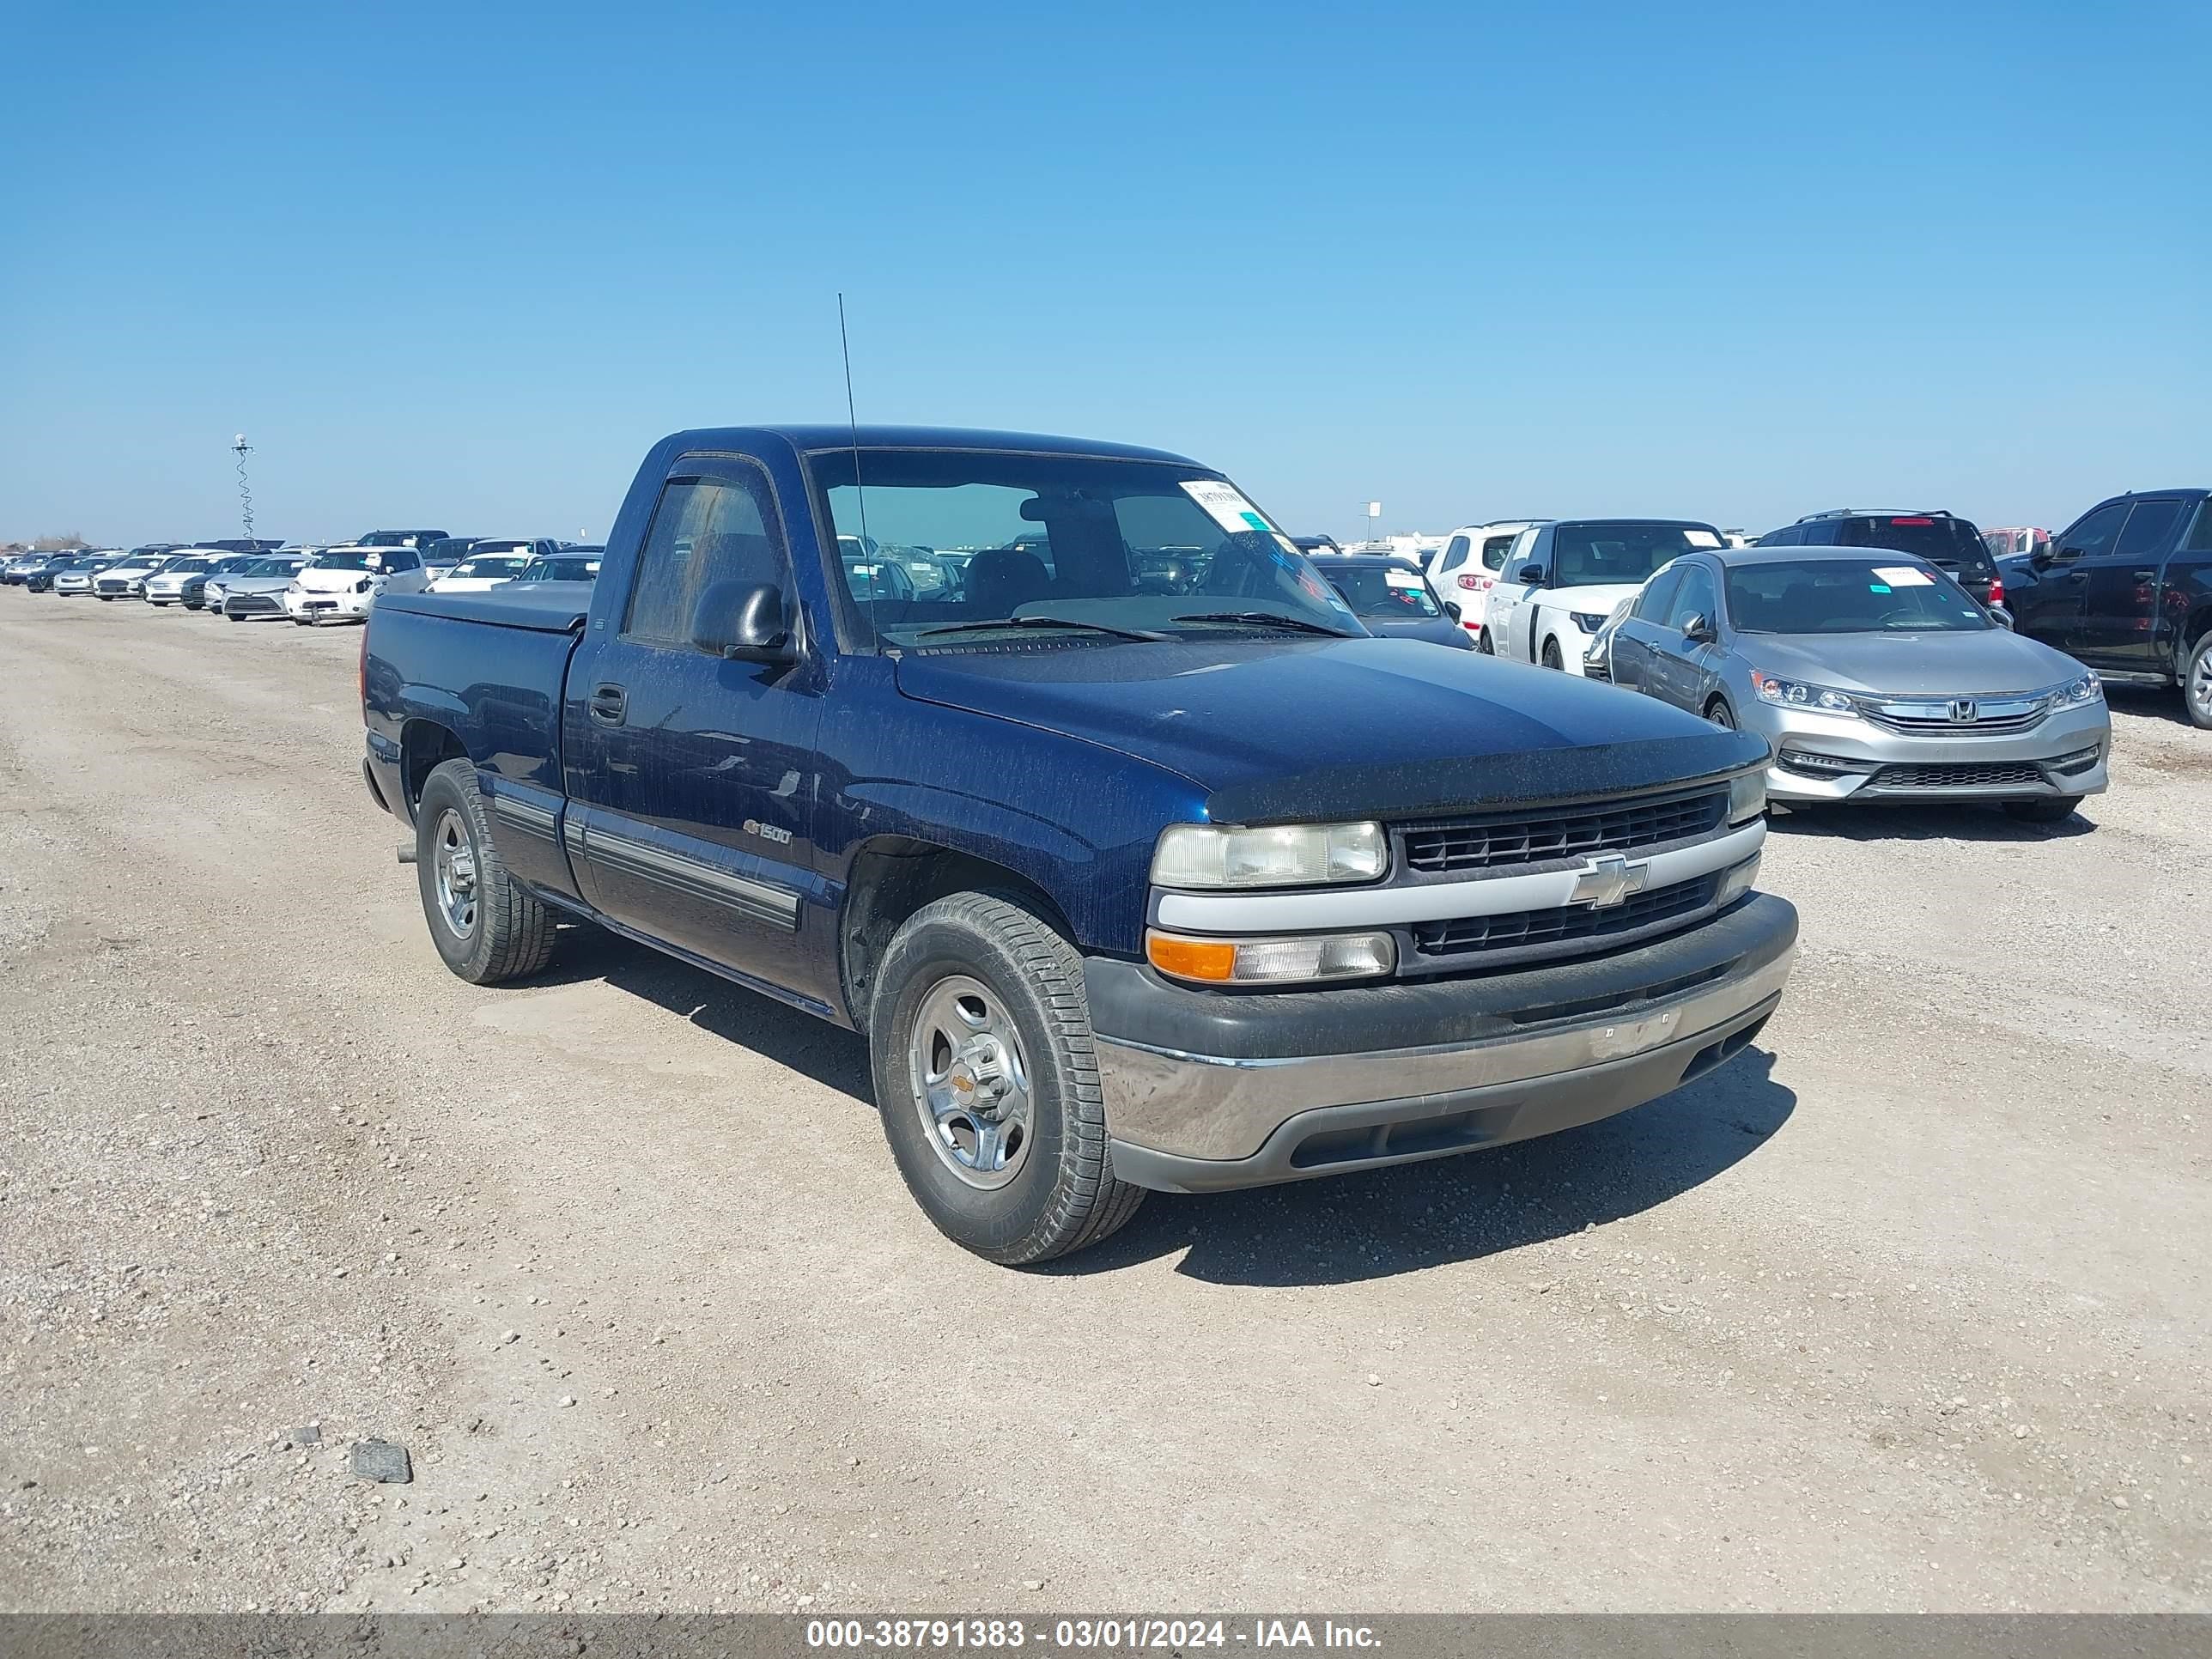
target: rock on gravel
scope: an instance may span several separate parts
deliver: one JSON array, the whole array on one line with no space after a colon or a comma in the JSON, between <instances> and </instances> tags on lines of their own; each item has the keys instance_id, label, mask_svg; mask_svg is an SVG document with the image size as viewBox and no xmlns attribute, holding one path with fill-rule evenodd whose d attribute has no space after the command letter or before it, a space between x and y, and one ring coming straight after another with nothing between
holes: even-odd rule
<instances>
[{"instance_id":1,"label":"rock on gravel","mask_svg":"<svg viewBox=\"0 0 2212 1659\"><path fill-rule=\"evenodd\" d=\"M381 1483L407 1484L412 1480L411 1462L407 1449L403 1446L379 1439L367 1439L353 1444L349 1459L353 1473L364 1480Z\"/></svg>"}]
</instances>

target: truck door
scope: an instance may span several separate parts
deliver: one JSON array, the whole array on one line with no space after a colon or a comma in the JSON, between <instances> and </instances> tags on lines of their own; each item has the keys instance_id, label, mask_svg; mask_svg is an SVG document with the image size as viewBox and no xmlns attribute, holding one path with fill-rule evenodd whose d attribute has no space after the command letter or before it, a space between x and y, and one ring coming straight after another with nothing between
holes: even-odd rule
<instances>
[{"instance_id":1,"label":"truck door","mask_svg":"<svg viewBox=\"0 0 2212 1659\"><path fill-rule=\"evenodd\" d=\"M571 800L570 850L595 904L611 920L781 989L799 990L802 927L823 925L824 912L805 902L815 892L811 835L817 789L821 659L802 648L796 665L765 665L722 659L689 643L695 605L710 584L729 580L778 586L799 629L796 592L772 486L765 471L747 459L680 457L666 479L622 605L604 608L573 659L563 711L564 764Z\"/></svg>"},{"instance_id":2,"label":"truck door","mask_svg":"<svg viewBox=\"0 0 2212 1659\"><path fill-rule=\"evenodd\" d=\"M2163 557L2172 544L2186 503L2179 499L2156 496L2136 499L2120 532L2106 551L2085 555L2074 568L2084 574L2082 607L2069 651L2094 665L2124 671L2154 672L2162 665L2156 635L2159 579Z\"/></svg>"},{"instance_id":3,"label":"truck door","mask_svg":"<svg viewBox=\"0 0 2212 1659\"><path fill-rule=\"evenodd\" d=\"M2057 648L2071 651L2079 631L2088 574L2083 562L2107 553L2124 523L2131 501L2124 499L2098 507L2054 540L2050 558L2030 561L2029 580L2016 589L2008 585L2005 607L2013 613L2018 632Z\"/></svg>"}]
</instances>

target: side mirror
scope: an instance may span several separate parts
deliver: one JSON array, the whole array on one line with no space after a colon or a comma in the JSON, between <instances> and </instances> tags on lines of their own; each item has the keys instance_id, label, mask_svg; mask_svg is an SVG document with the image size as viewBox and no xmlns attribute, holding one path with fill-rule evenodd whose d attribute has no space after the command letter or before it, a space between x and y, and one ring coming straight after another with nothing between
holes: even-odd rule
<instances>
[{"instance_id":1,"label":"side mirror","mask_svg":"<svg viewBox=\"0 0 2212 1659\"><path fill-rule=\"evenodd\" d=\"M1701 614L1693 613L1685 620L1682 630L1684 639L1690 643L1710 643L1717 640L1717 629L1711 621Z\"/></svg>"},{"instance_id":2,"label":"side mirror","mask_svg":"<svg viewBox=\"0 0 2212 1659\"><path fill-rule=\"evenodd\" d=\"M1990 619L2002 628L2013 630L2015 627L2015 622L2009 611L2001 606L1984 607Z\"/></svg>"},{"instance_id":3,"label":"side mirror","mask_svg":"<svg viewBox=\"0 0 2212 1659\"><path fill-rule=\"evenodd\" d=\"M1523 567L1520 574L1520 580L1523 584L1531 586L1540 585L1546 581L1547 575L1546 568L1540 564L1531 563Z\"/></svg>"},{"instance_id":4,"label":"side mirror","mask_svg":"<svg viewBox=\"0 0 2212 1659\"><path fill-rule=\"evenodd\" d=\"M1455 623L1463 621L1462 607L1456 601L1446 600L1443 608Z\"/></svg>"},{"instance_id":5,"label":"side mirror","mask_svg":"<svg viewBox=\"0 0 2212 1659\"><path fill-rule=\"evenodd\" d=\"M2071 562L2083 557L2083 550L2077 546L2055 546L2051 549L2031 556L2031 562L2040 568L2046 568L2051 564Z\"/></svg>"},{"instance_id":6,"label":"side mirror","mask_svg":"<svg viewBox=\"0 0 2212 1659\"><path fill-rule=\"evenodd\" d=\"M694 611L690 641L699 650L726 659L773 664L787 664L795 659L786 623L783 596L776 586L726 580L712 583L702 594Z\"/></svg>"}]
</instances>

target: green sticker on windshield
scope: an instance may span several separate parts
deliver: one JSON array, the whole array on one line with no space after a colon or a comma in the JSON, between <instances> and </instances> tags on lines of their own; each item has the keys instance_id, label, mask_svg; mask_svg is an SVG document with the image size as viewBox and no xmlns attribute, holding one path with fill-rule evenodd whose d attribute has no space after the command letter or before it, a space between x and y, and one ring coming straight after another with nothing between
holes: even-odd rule
<instances>
[{"instance_id":1,"label":"green sticker on windshield","mask_svg":"<svg viewBox=\"0 0 2212 1659\"><path fill-rule=\"evenodd\" d=\"M1869 592L1880 594L1888 594L1893 591L1891 587L1884 584L1869 582Z\"/></svg>"}]
</instances>

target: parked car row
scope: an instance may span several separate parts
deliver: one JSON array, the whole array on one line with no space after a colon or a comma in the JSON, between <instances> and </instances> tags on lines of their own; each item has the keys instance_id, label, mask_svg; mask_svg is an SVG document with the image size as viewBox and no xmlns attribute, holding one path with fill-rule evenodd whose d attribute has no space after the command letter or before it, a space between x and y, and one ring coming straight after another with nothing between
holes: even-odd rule
<instances>
[{"instance_id":1,"label":"parked car row","mask_svg":"<svg viewBox=\"0 0 2212 1659\"><path fill-rule=\"evenodd\" d=\"M222 616L234 622L286 619L302 626L363 619L380 592L388 591L470 591L514 580L588 581L597 574L599 547L549 538L458 538L434 531L374 531L348 544L319 547L285 547L282 544L228 541L23 555L0 564L0 583L67 597L89 596L106 603L126 599Z\"/></svg>"}]
</instances>

